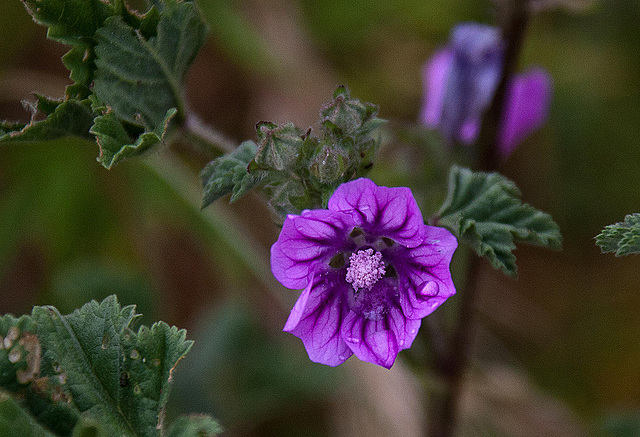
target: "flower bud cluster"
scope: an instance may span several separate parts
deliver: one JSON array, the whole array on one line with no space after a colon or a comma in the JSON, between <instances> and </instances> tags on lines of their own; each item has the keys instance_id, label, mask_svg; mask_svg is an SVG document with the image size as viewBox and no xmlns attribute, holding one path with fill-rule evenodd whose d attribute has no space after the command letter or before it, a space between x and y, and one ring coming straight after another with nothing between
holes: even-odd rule
<instances>
[{"instance_id":1,"label":"flower bud cluster","mask_svg":"<svg viewBox=\"0 0 640 437\"><path fill-rule=\"evenodd\" d=\"M287 214L298 213L305 209L311 209L325 207L330 196L340 184L365 175L371 169L380 140L374 131L386 122L376 117L379 107L370 103L363 103L356 99L352 99L347 88L341 85L334 93L333 100L325 105L320 112L318 135L310 128L305 132L291 123L280 125L268 122L257 123L258 146L256 156L249 164L247 169L253 178L259 179L273 209L283 220Z\"/></svg>"}]
</instances>

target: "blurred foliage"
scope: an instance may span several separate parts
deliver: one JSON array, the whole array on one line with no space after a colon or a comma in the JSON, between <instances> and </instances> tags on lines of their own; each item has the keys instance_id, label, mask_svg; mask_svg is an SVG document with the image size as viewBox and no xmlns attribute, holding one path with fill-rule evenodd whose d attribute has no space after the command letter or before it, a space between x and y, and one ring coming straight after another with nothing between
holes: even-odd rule
<instances>
[{"instance_id":1,"label":"blurred foliage","mask_svg":"<svg viewBox=\"0 0 640 437\"><path fill-rule=\"evenodd\" d=\"M198 326L195 346L177 381L193 387L176 387L177 410L213 410L229 430L244 435L295 435L295 412L305 419L317 414L319 436L328 433L331 402L323 385L334 373L305 361L300 345L279 332L286 318L226 240L223 231L212 229L201 213L141 162L128 162L108 172L95 163L96 145L85 140L59 140L42 143L0 147L0 312L28 312L32 304L47 302L66 309L114 291L124 304L137 303L144 314L188 327ZM482 318L497 345L490 359L522 365L544 391L566 402L589 425L608 436L635 435L634 419L610 419L602 430L604 412L639 408L640 321L635 310L640 304L640 271L636 257L620 259L600 254L592 239L603 227L640 208L640 154L635 153L640 132L640 39L640 3L634 0L598 3L577 15L559 10L541 12L530 25L521 60L522 69L537 63L551 70L555 88L549 125L526 140L502 166L502 172L522 189L523 200L552 215L561 227L565 249L559 254L523 247L517 251L520 279L517 283L485 269ZM438 185L451 159L465 165L458 152L446 157L437 149L438 137L415 127L421 99L421 67L436 48L446 42L451 25L463 20L495 22L495 9L490 1L356 0L301 0L284 4L279 0L203 0L199 2L212 33L207 46L188 77L200 86L191 95L214 93L217 99L193 105L215 123L229 113L242 115L223 124L226 134L238 140L254 139L253 126L273 98L283 108L293 100L317 109L318 102L298 88L291 66L282 59L274 32L285 40L291 27L299 26L315 58L333 74L319 94L326 97L338 83L348 84L355 96L380 106L380 116L391 121L372 177L380 184L411 186L429 217L443 200L447 191ZM45 39L43 29L33 24L18 0L0 1L0 119L29 120L18 101L31 91L62 97L67 73L58 60L65 48ZM250 197L230 208L266 257L276 230ZM212 158L178 147L177 151L195 172ZM224 356L211 355L209 343L236 348ZM246 416L233 416L225 404L251 407ZM277 14L290 6L298 12L299 23ZM294 79L283 85L265 78L286 73ZM200 383L208 389L200 401L190 391ZM203 304L215 309L198 312Z\"/></svg>"}]
</instances>

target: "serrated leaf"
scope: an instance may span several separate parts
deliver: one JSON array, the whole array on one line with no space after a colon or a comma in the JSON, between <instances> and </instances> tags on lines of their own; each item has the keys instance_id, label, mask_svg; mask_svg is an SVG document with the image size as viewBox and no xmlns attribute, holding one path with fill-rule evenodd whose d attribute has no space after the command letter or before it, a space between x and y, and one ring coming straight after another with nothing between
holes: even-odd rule
<instances>
[{"instance_id":1,"label":"serrated leaf","mask_svg":"<svg viewBox=\"0 0 640 437\"><path fill-rule=\"evenodd\" d=\"M209 416L205 415L191 415L187 416L183 416L177 419L172 426L168 434L168 437L213 437L217 436L223 432L223 428L219 424L219 423Z\"/></svg>"},{"instance_id":2,"label":"serrated leaf","mask_svg":"<svg viewBox=\"0 0 640 437\"><path fill-rule=\"evenodd\" d=\"M23 437L55 437L55 434L48 431L41 425L22 407L7 393L0 391L0 436Z\"/></svg>"},{"instance_id":3,"label":"serrated leaf","mask_svg":"<svg viewBox=\"0 0 640 437\"><path fill-rule=\"evenodd\" d=\"M181 118L184 114L184 106L182 102L184 77L204 41L206 28L194 4L190 2L179 2L175 0L166 0L157 25L157 36L146 39L141 31L130 26L120 17L115 16L105 20L105 25L96 31L96 67L93 91L99 99L112 109L117 117L132 123L143 125L147 131L154 129L162 122L168 110L176 107Z\"/></svg>"},{"instance_id":4,"label":"serrated leaf","mask_svg":"<svg viewBox=\"0 0 640 437\"><path fill-rule=\"evenodd\" d=\"M23 0L24 5L37 23L49 27L47 35L49 39L71 45L72 49L63 57L63 62L71 72L70 77L81 88L72 88L72 90L84 92L82 97L86 97L93 75L93 62L94 54L93 50L95 43L93 38L97 29L101 27L106 19L116 13L112 5L100 0Z\"/></svg>"},{"instance_id":5,"label":"serrated leaf","mask_svg":"<svg viewBox=\"0 0 640 437\"><path fill-rule=\"evenodd\" d=\"M172 371L177 363L191 348L192 342L185 339L186 333L163 322L156 323L149 328L143 325L136 332L130 328L137 316L134 306L121 307L114 295L99 303L92 301L67 316L52 307L34 307L32 314L19 319L9 316L0 317L0 334L3 338L0 353L0 371L2 388L16 395L17 399L33 421L45 426L56 435L67 436L73 431L73 436L158 436L163 427L164 409L168 397ZM75 416L64 415L72 407Z\"/></svg>"},{"instance_id":6,"label":"serrated leaf","mask_svg":"<svg viewBox=\"0 0 640 437\"><path fill-rule=\"evenodd\" d=\"M512 252L516 247L515 243L525 243L559 249L562 241L559 228L550 216L521 201L519 188L511 181L498 173L473 172L468 169L453 166L449 175L449 190L445 201L440 210L438 223L448 228L460 239L471 245L480 256L486 256L494 268L500 269L509 276L517 276L516 258Z\"/></svg>"},{"instance_id":7,"label":"serrated leaf","mask_svg":"<svg viewBox=\"0 0 640 437\"><path fill-rule=\"evenodd\" d=\"M23 125L19 124L0 126L0 142L25 142L51 140L68 136L75 136L92 139L89 132L95 116L88 100L81 101L73 99L66 101L56 101L45 99L38 95L38 109L49 116L44 120ZM44 111L53 111L48 113Z\"/></svg>"},{"instance_id":8,"label":"serrated leaf","mask_svg":"<svg viewBox=\"0 0 640 437\"><path fill-rule=\"evenodd\" d=\"M602 231L596 238L596 243L601 249L602 253L614 253L617 257L633 254L640 254L640 214L636 213L627 215L623 222L619 222L605 227Z\"/></svg>"},{"instance_id":9,"label":"serrated leaf","mask_svg":"<svg viewBox=\"0 0 640 437\"><path fill-rule=\"evenodd\" d=\"M204 188L202 206L204 208L213 202L226 194L233 193L231 201L235 201L242 195L249 191L260 180L248 172L247 168L249 164L254 158L257 151L257 147L255 143L251 141L245 141L234 151L218 158L209 163L201 172L201 178Z\"/></svg>"},{"instance_id":10,"label":"serrated leaf","mask_svg":"<svg viewBox=\"0 0 640 437\"><path fill-rule=\"evenodd\" d=\"M123 125L113 112L107 112L105 115L96 117L90 131L95 137L100 149L99 155L97 159L105 168L109 169L114 165L123 159L134 156L139 155L154 145L163 141L170 122L177 112L176 108L172 108L167 111L164 118L154 131L141 133L134 142Z\"/></svg>"},{"instance_id":11,"label":"serrated leaf","mask_svg":"<svg viewBox=\"0 0 640 437\"><path fill-rule=\"evenodd\" d=\"M163 417L162 411L168 394L171 371L181 357L187 353L192 343L185 340L185 331L160 323L154 324L151 329L142 326L137 333L130 330L129 326L136 317L134 306L121 307L114 295L99 303L93 301L65 317L52 307L35 307L32 316L38 327L38 335L46 349L45 354L58 364L67 377L68 385L75 405L82 414L105 426L113 435L132 436L156 436Z\"/></svg>"},{"instance_id":12,"label":"serrated leaf","mask_svg":"<svg viewBox=\"0 0 640 437\"><path fill-rule=\"evenodd\" d=\"M0 316L0 387L20 400L21 406L28 411L34 420L56 434L65 436L69 434L76 424L79 414L69 405L71 397L54 365L43 356L43 346L36 334L38 328L31 316L23 316L17 319L10 315Z\"/></svg>"}]
</instances>

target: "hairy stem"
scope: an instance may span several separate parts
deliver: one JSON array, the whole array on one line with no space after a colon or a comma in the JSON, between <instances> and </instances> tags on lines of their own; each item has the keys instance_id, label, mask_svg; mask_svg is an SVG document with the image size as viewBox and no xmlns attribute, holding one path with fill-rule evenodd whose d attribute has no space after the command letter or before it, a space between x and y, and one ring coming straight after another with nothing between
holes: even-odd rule
<instances>
[{"instance_id":1,"label":"hairy stem","mask_svg":"<svg viewBox=\"0 0 640 437\"><path fill-rule=\"evenodd\" d=\"M183 127L190 139L195 142L201 147L215 156L231 152L236 149L237 145L235 142L206 124L195 114L188 113L184 122Z\"/></svg>"},{"instance_id":2,"label":"hairy stem","mask_svg":"<svg viewBox=\"0 0 640 437\"><path fill-rule=\"evenodd\" d=\"M447 437L455 435L459 415L460 400L463 390L464 378L470 362L471 350L475 322L474 317L474 309L476 301L480 258L472 254L469 260L464 291L461 295L456 327L450 340L447 356L437 370L447 387L443 395L435 395L429 405L428 436L433 437ZM523 43L525 31L529 20L527 1L515 0L509 3L510 8L503 26L503 38L506 44L501 74L501 78L491 104L484 116L478 144L479 151L477 164L483 171L495 171L499 164L497 141L505 103L506 90L516 65L517 59Z\"/></svg>"}]
</instances>

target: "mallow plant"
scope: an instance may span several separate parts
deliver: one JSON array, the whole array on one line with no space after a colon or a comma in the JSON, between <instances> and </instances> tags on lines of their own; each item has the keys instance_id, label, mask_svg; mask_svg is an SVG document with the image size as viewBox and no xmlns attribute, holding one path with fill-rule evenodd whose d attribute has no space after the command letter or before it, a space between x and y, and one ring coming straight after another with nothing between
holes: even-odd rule
<instances>
[{"instance_id":1,"label":"mallow plant","mask_svg":"<svg viewBox=\"0 0 640 437\"><path fill-rule=\"evenodd\" d=\"M429 432L434 436L453 435L458 414L457 402L469 357L469 337L473 327L474 283L456 284L452 278L452 257L461 250L472 254L464 267L473 275L482 258L508 276L517 277L515 246L523 243L560 249L560 230L549 215L522 201L516 184L495 171L500 161L547 118L552 91L550 74L540 67L514 75L514 61L525 30L508 23L528 18L528 7L512 7L503 28L478 23L462 23L453 28L450 41L424 65L424 105L419 122L442 135L444 149L460 144L478 151L471 169L453 164L448 170L447 192L438 211L421 210L410 187L384 187L369 178L371 167L386 165L376 159L386 121L378 117L379 107L353 97L347 86L338 86L320 111L316 126L307 130L290 123L258 122L255 138L233 145L191 113L184 91L185 77L207 35L207 28L195 4L187 0L156 0L147 11L134 12L121 0L21 0L35 21L48 29L48 38L70 47L62 59L73 81L60 100L37 94L31 122L1 122L0 145L78 136L97 143L97 162L107 169L178 140L204 142L216 156L201 172L203 209L223 198L232 202L254 190L250 201L268 203L279 236L270 249L270 274L298 298L287 319L280 320L283 330L299 338L311 361L335 367L352 358L390 369L419 335L444 347L430 349L435 358L411 369L438 374L445 383L429 413ZM207 415L183 416L168 424L164 417L174 369L192 346L185 331L162 322L139 327L134 306L122 306L114 295L101 302L92 301L68 315L48 306L36 306L30 315L0 317L0 435L47 436L213 436L223 428ZM444 330L426 329L429 320L450 300L457 300L453 325ZM637 228L637 218L630 216L627 223L607 232L598 242L609 250L613 236ZM617 250L637 247L635 240Z\"/></svg>"}]
</instances>

